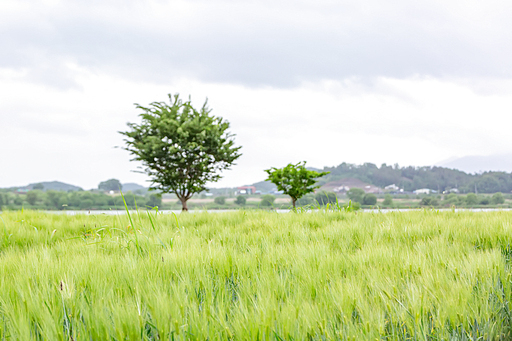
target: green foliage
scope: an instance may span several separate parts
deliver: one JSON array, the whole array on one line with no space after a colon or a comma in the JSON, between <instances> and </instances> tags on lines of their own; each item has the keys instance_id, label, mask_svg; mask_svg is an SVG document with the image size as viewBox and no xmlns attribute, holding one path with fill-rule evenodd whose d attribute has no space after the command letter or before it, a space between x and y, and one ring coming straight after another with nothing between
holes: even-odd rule
<instances>
[{"instance_id":1,"label":"green foliage","mask_svg":"<svg viewBox=\"0 0 512 341\"><path fill-rule=\"evenodd\" d=\"M489 205L490 203L490 199L487 197L481 197L479 203L481 205Z\"/></svg>"},{"instance_id":2,"label":"green foliage","mask_svg":"<svg viewBox=\"0 0 512 341\"><path fill-rule=\"evenodd\" d=\"M80 209L92 209L94 205L94 203L92 199L85 199L80 202Z\"/></svg>"},{"instance_id":3,"label":"green foliage","mask_svg":"<svg viewBox=\"0 0 512 341\"><path fill-rule=\"evenodd\" d=\"M426 196L427 197L423 197L420 202L420 206L438 206L439 204L438 200L434 197Z\"/></svg>"},{"instance_id":4,"label":"green foliage","mask_svg":"<svg viewBox=\"0 0 512 341\"><path fill-rule=\"evenodd\" d=\"M33 191L34 190L42 190L44 189L44 185L40 183L38 183L32 186Z\"/></svg>"},{"instance_id":5,"label":"green foliage","mask_svg":"<svg viewBox=\"0 0 512 341\"><path fill-rule=\"evenodd\" d=\"M459 189L463 193L467 193L475 191L476 186L478 193L492 193L499 192L510 193L512 190L512 173L498 172L486 172L482 174L468 174L458 170L439 167L402 167L383 164L379 167L371 163L367 163L359 165L343 163L335 167L327 167L323 170L330 171L329 175L319 180L320 185L321 184L346 178L356 178L379 187L383 187L394 183L395 184L406 191L412 191L416 189L423 188L439 189L442 191L446 189L455 188Z\"/></svg>"},{"instance_id":6,"label":"green foliage","mask_svg":"<svg viewBox=\"0 0 512 341\"><path fill-rule=\"evenodd\" d=\"M150 208L158 207L162 206L162 198L161 194L150 194L147 202L146 205L147 206Z\"/></svg>"},{"instance_id":7,"label":"green foliage","mask_svg":"<svg viewBox=\"0 0 512 341\"><path fill-rule=\"evenodd\" d=\"M499 193L496 193L492 196L491 203L496 205L497 204L503 204L505 203L505 199L502 193L501 192L497 192Z\"/></svg>"},{"instance_id":8,"label":"green foliage","mask_svg":"<svg viewBox=\"0 0 512 341\"><path fill-rule=\"evenodd\" d=\"M34 206L39 199L42 193L38 190L33 190L26 193L26 200L30 205Z\"/></svg>"},{"instance_id":9,"label":"green foliage","mask_svg":"<svg viewBox=\"0 0 512 341\"><path fill-rule=\"evenodd\" d=\"M365 194L365 192L363 189L357 188L350 188L348 192L347 191L347 195L351 201L361 203L363 203L363 199Z\"/></svg>"},{"instance_id":10,"label":"green foliage","mask_svg":"<svg viewBox=\"0 0 512 341\"><path fill-rule=\"evenodd\" d=\"M321 205L333 204L337 202L337 197L335 193L333 192L321 191L315 194L315 200Z\"/></svg>"},{"instance_id":11,"label":"green foliage","mask_svg":"<svg viewBox=\"0 0 512 341\"><path fill-rule=\"evenodd\" d=\"M67 192L50 190L46 192L36 190L27 192L27 194L0 193L0 196L3 201L3 206L8 206L11 202L10 209L20 209L26 203L30 204L33 208L49 210L70 210L93 209L97 210L120 209L124 208L124 204L121 196L110 196L103 193L84 191ZM137 195L131 192L126 192L125 197L130 210L136 208L135 202L139 208L162 206L162 201L161 194L157 193L152 193L145 196ZM5 200L12 195L12 201Z\"/></svg>"},{"instance_id":12,"label":"green foliage","mask_svg":"<svg viewBox=\"0 0 512 341\"><path fill-rule=\"evenodd\" d=\"M61 197L65 195L65 193L51 190L50 190L46 192L46 205L52 209L62 210L62 204L60 203L61 199Z\"/></svg>"},{"instance_id":13,"label":"green foliage","mask_svg":"<svg viewBox=\"0 0 512 341\"><path fill-rule=\"evenodd\" d=\"M206 190L205 185L209 182L214 182L220 179L220 171L228 169L240 155L239 151L241 147L235 147L233 135L228 132L229 123L221 118L210 114L211 110L207 106L207 102L198 110L192 106L190 101L183 102L177 94L169 97L170 105L164 102L153 102L147 107L136 104L137 109L144 111L140 116L142 120L142 124L128 123L130 130L120 133L126 136L126 149L134 156L133 160L141 161L147 173L153 182L151 188L160 190L164 193L175 193L182 203L183 210L187 210L186 202L192 195Z\"/></svg>"},{"instance_id":14,"label":"green foliage","mask_svg":"<svg viewBox=\"0 0 512 341\"><path fill-rule=\"evenodd\" d=\"M122 189L122 185L120 181L116 179L109 179L109 180L102 182L98 185L98 189L105 191L121 191Z\"/></svg>"},{"instance_id":15,"label":"green foliage","mask_svg":"<svg viewBox=\"0 0 512 341\"><path fill-rule=\"evenodd\" d=\"M350 199L348 203L349 204L343 205L345 212L354 212L360 209L361 208L361 204L358 202L352 202Z\"/></svg>"},{"instance_id":16,"label":"green foliage","mask_svg":"<svg viewBox=\"0 0 512 341\"><path fill-rule=\"evenodd\" d=\"M391 195L390 194L386 194L384 198L383 205L386 206L392 206L393 204L393 200Z\"/></svg>"},{"instance_id":17,"label":"green foliage","mask_svg":"<svg viewBox=\"0 0 512 341\"><path fill-rule=\"evenodd\" d=\"M271 182L276 185L278 189L291 197L293 207L296 207L296 201L303 196L314 191L319 186L315 186L317 182L316 179L325 175L329 172L319 172L308 170L305 165L307 163L304 161L296 164L289 164L283 168L278 169L274 167L266 170L268 177L266 180Z\"/></svg>"},{"instance_id":18,"label":"green foliage","mask_svg":"<svg viewBox=\"0 0 512 341\"><path fill-rule=\"evenodd\" d=\"M466 195L466 204L470 206L476 205L478 202L478 198L476 194L474 193L470 193Z\"/></svg>"},{"instance_id":19,"label":"green foliage","mask_svg":"<svg viewBox=\"0 0 512 341\"><path fill-rule=\"evenodd\" d=\"M450 194L444 196L443 204L447 206L451 206L459 204L459 197L458 195L454 193L450 193Z\"/></svg>"},{"instance_id":20,"label":"green foliage","mask_svg":"<svg viewBox=\"0 0 512 341\"><path fill-rule=\"evenodd\" d=\"M299 206L317 205L318 203L316 200L315 194L311 193L309 193L297 200L296 205Z\"/></svg>"},{"instance_id":21,"label":"green foliage","mask_svg":"<svg viewBox=\"0 0 512 341\"><path fill-rule=\"evenodd\" d=\"M246 203L246 198L242 195L238 195L240 196L237 196L235 200L235 204L242 206L244 206Z\"/></svg>"},{"instance_id":22,"label":"green foliage","mask_svg":"<svg viewBox=\"0 0 512 341\"><path fill-rule=\"evenodd\" d=\"M13 201L14 204L17 205L22 205L23 203L23 197L22 199L21 195L16 195Z\"/></svg>"},{"instance_id":23,"label":"green foliage","mask_svg":"<svg viewBox=\"0 0 512 341\"><path fill-rule=\"evenodd\" d=\"M377 199L376 195L371 193L368 193L364 195L363 200L363 204L366 205L376 205L377 201Z\"/></svg>"},{"instance_id":24,"label":"green foliage","mask_svg":"<svg viewBox=\"0 0 512 341\"><path fill-rule=\"evenodd\" d=\"M267 207L272 206L275 200L275 196L268 194L267 195L263 195L260 202L260 205L263 206Z\"/></svg>"},{"instance_id":25,"label":"green foliage","mask_svg":"<svg viewBox=\"0 0 512 341\"><path fill-rule=\"evenodd\" d=\"M219 205L224 205L226 202L226 198L223 196L217 196L219 197L215 197L214 202Z\"/></svg>"}]
</instances>

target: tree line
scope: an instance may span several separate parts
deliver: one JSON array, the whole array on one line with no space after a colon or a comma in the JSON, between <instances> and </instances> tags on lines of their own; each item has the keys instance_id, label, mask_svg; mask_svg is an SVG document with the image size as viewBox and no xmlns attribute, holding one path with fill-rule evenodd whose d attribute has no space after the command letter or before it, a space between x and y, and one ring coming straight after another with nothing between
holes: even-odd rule
<instances>
[{"instance_id":1,"label":"tree line","mask_svg":"<svg viewBox=\"0 0 512 341\"><path fill-rule=\"evenodd\" d=\"M366 163L362 165L358 165L347 163L343 163L335 167L325 167L323 171L328 171L329 175L319 180L320 185L345 178L356 178L360 180L379 187L383 187L394 184L408 192L423 188L429 188L440 192L452 189L456 189L461 193L494 193L498 192L509 193L512 191L512 173L500 172L486 172L478 174L469 174L462 171L458 170L435 166L415 167L411 166L405 167L401 167L398 165L389 165L383 164L379 167L371 163Z\"/></svg>"},{"instance_id":2,"label":"tree line","mask_svg":"<svg viewBox=\"0 0 512 341\"><path fill-rule=\"evenodd\" d=\"M93 210L124 209L125 202L130 209L141 208L152 208L156 206L161 207L162 203L161 195L156 193L148 194L144 196L135 194L131 192L124 193L124 200L121 195L111 196L101 192L81 191L66 192L49 190L45 192L41 190L32 190L25 193L16 193L5 191L0 193L0 209L19 209L22 207L32 209L57 210Z\"/></svg>"}]
</instances>

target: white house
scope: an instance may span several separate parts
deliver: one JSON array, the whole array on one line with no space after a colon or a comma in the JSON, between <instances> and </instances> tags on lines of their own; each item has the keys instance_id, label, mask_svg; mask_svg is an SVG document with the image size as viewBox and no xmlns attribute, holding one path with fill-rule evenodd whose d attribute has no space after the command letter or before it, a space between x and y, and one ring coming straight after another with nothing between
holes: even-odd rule
<instances>
[{"instance_id":1,"label":"white house","mask_svg":"<svg viewBox=\"0 0 512 341\"><path fill-rule=\"evenodd\" d=\"M392 185L385 186L384 189L390 191L398 191L400 188L395 184L390 184Z\"/></svg>"},{"instance_id":2,"label":"white house","mask_svg":"<svg viewBox=\"0 0 512 341\"><path fill-rule=\"evenodd\" d=\"M424 189L418 189L412 192L415 194L430 194L432 190L431 190L427 188L422 188Z\"/></svg>"}]
</instances>

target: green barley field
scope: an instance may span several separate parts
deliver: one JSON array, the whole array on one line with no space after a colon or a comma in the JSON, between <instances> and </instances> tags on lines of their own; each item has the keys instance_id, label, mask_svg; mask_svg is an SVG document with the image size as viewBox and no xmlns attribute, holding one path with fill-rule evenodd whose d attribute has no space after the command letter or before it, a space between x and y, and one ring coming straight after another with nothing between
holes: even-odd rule
<instances>
[{"instance_id":1,"label":"green barley field","mask_svg":"<svg viewBox=\"0 0 512 341\"><path fill-rule=\"evenodd\" d=\"M508 340L512 339L512 276L512 212L443 212L421 211L393 213L318 212L281 214L259 211L241 211L229 213L193 213L174 215L143 212L129 216L85 215L70 216L30 211L4 212L0 216L0 340Z\"/></svg>"}]
</instances>

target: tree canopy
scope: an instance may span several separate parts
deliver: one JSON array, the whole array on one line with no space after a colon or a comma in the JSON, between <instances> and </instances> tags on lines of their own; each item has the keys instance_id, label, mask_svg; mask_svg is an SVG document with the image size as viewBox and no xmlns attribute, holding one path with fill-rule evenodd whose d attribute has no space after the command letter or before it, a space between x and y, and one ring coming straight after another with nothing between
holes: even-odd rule
<instances>
[{"instance_id":1,"label":"tree canopy","mask_svg":"<svg viewBox=\"0 0 512 341\"><path fill-rule=\"evenodd\" d=\"M101 182L98 186L98 189L105 191L118 191L122 190L122 185L120 181L116 179L109 179L109 180Z\"/></svg>"},{"instance_id":2,"label":"tree canopy","mask_svg":"<svg viewBox=\"0 0 512 341\"><path fill-rule=\"evenodd\" d=\"M235 160L241 156L240 147L235 146L234 135L228 132L230 124L222 118L211 115L211 110L207 105L207 100L199 110L193 107L190 100L182 101L177 94L173 96L169 94L169 104L162 102L153 102L147 108L136 103L136 108L142 110L140 116L142 120L140 124L128 122L129 130L121 133L125 136L126 149L134 156L133 160L141 161L152 182L150 188L162 191L164 193L175 193L181 202L183 210L187 210L187 200L191 198L193 194L207 190L205 186L208 182L218 181L221 177L219 173L233 165Z\"/></svg>"},{"instance_id":3,"label":"tree canopy","mask_svg":"<svg viewBox=\"0 0 512 341\"><path fill-rule=\"evenodd\" d=\"M273 167L264 171L268 174L267 181L274 183L278 189L291 197L293 207L295 208L297 200L306 194L313 192L313 191L320 186L315 186L317 182L317 178L322 177L330 172L317 172L312 170L308 170L305 165L307 163L305 161L295 164L289 164L285 167L280 169Z\"/></svg>"}]
</instances>

